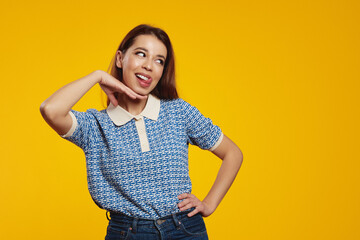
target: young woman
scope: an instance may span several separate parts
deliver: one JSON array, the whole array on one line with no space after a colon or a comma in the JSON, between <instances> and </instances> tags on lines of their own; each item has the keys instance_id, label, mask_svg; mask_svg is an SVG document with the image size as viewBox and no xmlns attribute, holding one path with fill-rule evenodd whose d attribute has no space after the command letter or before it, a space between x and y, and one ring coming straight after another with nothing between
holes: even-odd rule
<instances>
[{"instance_id":1,"label":"young woman","mask_svg":"<svg viewBox=\"0 0 360 240\"><path fill-rule=\"evenodd\" d=\"M83 148L86 158L89 191L95 203L101 208L106 209L110 216L106 239L208 239L203 219L214 212L233 182L242 163L242 152L210 119L203 116L197 109L178 97L175 86L174 53L168 36L163 30L147 25L139 25L130 31L122 41L115 55L109 74L100 70L95 71L86 76L64 86L43 102L40 109L45 120L59 135ZM189 143L211 151L223 161L213 186L205 198L201 201L191 193L191 183L188 170L188 147ZM97 83L108 96L108 108L101 111L90 109L85 112L70 110L83 95Z\"/></svg>"}]
</instances>

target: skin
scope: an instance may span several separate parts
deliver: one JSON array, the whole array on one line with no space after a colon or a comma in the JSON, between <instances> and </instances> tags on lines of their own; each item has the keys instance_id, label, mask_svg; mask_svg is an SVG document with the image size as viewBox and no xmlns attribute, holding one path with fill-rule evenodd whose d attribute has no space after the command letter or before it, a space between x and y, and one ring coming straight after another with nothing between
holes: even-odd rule
<instances>
[{"instance_id":1,"label":"skin","mask_svg":"<svg viewBox=\"0 0 360 240\"><path fill-rule=\"evenodd\" d=\"M147 95L155 88L159 81L162 75L167 54L167 50L165 45L153 35L139 35L135 40L133 45L128 48L124 55L121 51L117 51L116 58L116 65L124 70L123 74L124 84L139 94L143 95ZM152 84L148 87L142 87L139 83L134 73L143 73L149 76L152 80Z\"/></svg>"},{"instance_id":2,"label":"skin","mask_svg":"<svg viewBox=\"0 0 360 240\"><path fill-rule=\"evenodd\" d=\"M102 70L97 70L82 78L68 84L58 90L42 103L40 107L41 114L45 120L58 134L62 135L68 132L72 125L72 119L69 113L71 109L81 98L85 93L91 89L94 85L99 84L108 97L111 103L115 106L119 105L134 115L141 113L145 106L149 93L155 88L161 77L164 69L162 62L165 62L167 51L165 45L153 35L140 35L135 40L132 46L124 53L118 51L116 55L116 65L123 69L123 83ZM205 218L213 213L229 189L235 178L239 170L243 160L242 152L225 134L223 140L213 153L223 161L214 183L206 197L201 201L195 195L188 193L184 193L178 196L178 200L182 200L178 205L180 212L194 207L196 208L187 215L190 217L200 212ZM135 74L139 73L144 74L152 79L151 84L147 85L141 84ZM116 92L119 98L114 97Z\"/></svg>"},{"instance_id":3,"label":"skin","mask_svg":"<svg viewBox=\"0 0 360 240\"><path fill-rule=\"evenodd\" d=\"M214 183L206 197L201 201L194 195L188 193L184 193L178 196L179 199L183 199L183 201L178 204L179 209L183 211L190 208L195 207L195 209L187 215L190 217L198 213L205 217L210 216L214 212L229 189L233 182L241 166L243 159L242 153L235 143L232 142L225 134L223 139L219 146L212 152L214 154L222 160L222 163Z\"/></svg>"},{"instance_id":4,"label":"skin","mask_svg":"<svg viewBox=\"0 0 360 240\"><path fill-rule=\"evenodd\" d=\"M138 94L144 96L148 96L151 91L156 87L162 75L167 54L167 50L165 45L153 35L141 35L136 37L133 45L128 48L125 53L117 50L116 57L116 65L123 70L123 83L128 87ZM146 104L146 99L141 99L137 101L128 98L127 95L119 95L117 102L118 104L129 112L135 115L140 114ZM141 74L151 79L151 84L148 86L142 86L136 74Z\"/></svg>"}]
</instances>

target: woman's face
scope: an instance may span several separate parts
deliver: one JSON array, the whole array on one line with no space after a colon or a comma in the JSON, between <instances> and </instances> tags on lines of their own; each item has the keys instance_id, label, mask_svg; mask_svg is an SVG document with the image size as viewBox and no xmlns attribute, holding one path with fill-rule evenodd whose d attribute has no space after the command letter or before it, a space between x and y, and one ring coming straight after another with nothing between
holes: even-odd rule
<instances>
[{"instance_id":1,"label":"woman's face","mask_svg":"<svg viewBox=\"0 0 360 240\"><path fill-rule=\"evenodd\" d=\"M140 95L148 95L157 85L162 75L167 54L166 46L158 39L152 35L140 35L135 38L133 45L127 49L124 55L118 50L116 57L117 62L116 63L118 67L122 68L123 74L123 83Z\"/></svg>"}]
</instances>

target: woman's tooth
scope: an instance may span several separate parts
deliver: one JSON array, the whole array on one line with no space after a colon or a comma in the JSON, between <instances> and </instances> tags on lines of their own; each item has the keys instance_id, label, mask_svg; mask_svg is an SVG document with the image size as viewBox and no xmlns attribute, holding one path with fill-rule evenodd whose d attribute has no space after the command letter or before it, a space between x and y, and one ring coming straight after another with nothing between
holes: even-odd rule
<instances>
[{"instance_id":1,"label":"woman's tooth","mask_svg":"<svg viewBox=\"0 0 360 240\"><path fill-rule=\"evenodd\" d=\"M139 74L135 75L144 80L148 80L148 78Z\"/></svg>"}]
</instances>

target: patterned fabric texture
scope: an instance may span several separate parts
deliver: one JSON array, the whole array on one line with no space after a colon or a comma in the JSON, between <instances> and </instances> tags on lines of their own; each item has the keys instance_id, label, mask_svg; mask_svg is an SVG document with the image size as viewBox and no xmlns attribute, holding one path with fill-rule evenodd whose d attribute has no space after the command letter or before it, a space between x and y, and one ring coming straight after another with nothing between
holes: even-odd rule
<instances>
[{"instance_id":1,"label":"patterned fabric texture","mask_svg":"<svg viewBox=\"0 0 360 240\"><path fill-rule=\"evenodd\" d=\"M192 187L188 167L188 144L194 144L203 149L210 149L222 139L221 129L212 123L211 119L205 117L193 106L181 99L173 100L160 100L160 112L156 121L144 117L144 121L149 144L150 151L142 152L134 118L122 126L116 126L109 117L105 109L100 111L91 108L85 112L72 111L78 123L74 132L70 137L63 137L83 149L86 157L88 188L92 198L99 207L110 211L123 213L127 215L147 219L155 219L179 212L177 205L180 201L176 198L179 194L190 193Z\"/></svg>"}]
</instances>

